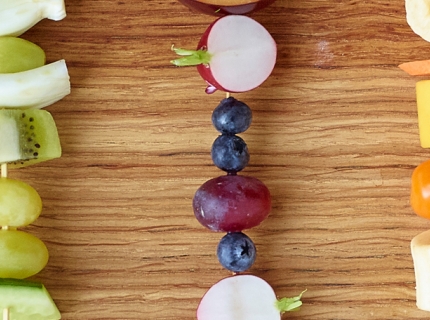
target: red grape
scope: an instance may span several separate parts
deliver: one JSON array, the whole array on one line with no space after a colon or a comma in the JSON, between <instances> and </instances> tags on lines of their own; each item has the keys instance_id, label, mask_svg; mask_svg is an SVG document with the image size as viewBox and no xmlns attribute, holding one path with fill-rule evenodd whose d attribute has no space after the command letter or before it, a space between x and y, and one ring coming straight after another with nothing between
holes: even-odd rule
<instances>
[{"instance_id":1,"label":"red grape","mask_svg":"<svg viewBox=\"0 0 430 320\"><path fill-rule=\"evenodd\" d=\"M259 180L255 178L247 176L231 175L227 175L211 179L204 183L196 192L193 201L193 205L194 213L198 221L204 226L214 231L233 232L237 232L257 226L267 217L270 212L271 206L271 197L268 188Z\"/></svg>"}]
</instances>

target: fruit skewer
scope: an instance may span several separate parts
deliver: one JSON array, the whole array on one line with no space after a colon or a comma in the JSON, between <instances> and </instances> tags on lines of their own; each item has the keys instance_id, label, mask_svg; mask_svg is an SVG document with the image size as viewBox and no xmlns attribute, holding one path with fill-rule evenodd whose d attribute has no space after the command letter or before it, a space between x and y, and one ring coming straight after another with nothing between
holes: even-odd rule
<instances>
[{"instance_id":1,"label":"fruit skewer","mask_svg":"<svg viewBox=\"0 0 430 320\"><path fill-rule=\"evenodd\" d=\"M57 320L61 318L60 312L43 284L25 279L39 273L48 262L49 253L44 243L36 237L26 232L17 229L28 225L37 219L42 209L42 202L36 190L24 182L8 178L8 169L28 166L61 156L61 147L55 123L50 113L39 109L54 103L70 93L70 83L67 67L64 59L47 65L44 51L38 45L17 37L42 19L60 20L66 16L64 0L45 0L37 2L26 0L13 1L7 0L0 0L0 17L6 18L0 21L0 99L2 103L0 110L0 267L0 310L3 320L27 320L34 319Z\"/></svg>"},{"instance_id":2,"label":"fruit skewer","mask_svg":"<svg viewBox=\"0 0 430 320\"><path fill-rule=\"evenodd\" d=\"M38 238L26 232L17 229L28 225L37 219L42 209L42 201L36 190L26 183L8 177L8 168L27 166L61 156L61 148L55 123L50 113L44 110L36 109L0 109L0 170L0 258L0 309L3 314L3 319L19 320L27 320L35 316L41 319L56 320L61 318L59 311L46 289L41 283L37 283L23 279L33 276L42 270L48 262L49 254L45 244Z\"/></svg>"},{"instance_id":3,"label":"fruit skewer","mask_svg":"<svg viewBox=\"0 0 430 320\"><path fill-rule=\"evenodd\" d=\"M302 305L301 298L304 291L296 297L277 300L274 291L268 283L259 277L243 274L250 269L256 259L256 248L252 240L241 231L255 227L268 217L271 209L271 197L268 189L263 182L253 177L237 174L246 167L249 161L248 149L244 140L237 135L247 130L252 123L252 111L245 103L232 97L230 92L237 93L249 91L259 87L271 73L276 61L276 43L267 30L256 21L248 17L237 15L230 15L218 19L209 26L201 38L196 50L191 50L172 48L181 58L171 61L176 66L197 66L198 71L207 84L206 93L211 94L217 90L224 91L226 96L214 110L212 114L212 124L220 134L213 143L211 153L213 163L227 174L209 180L199 187L193 198L193 209L196 219L205 227L212 231L226 233L219 243L216 251L219 263L226 269L232 272L232 276L226 278L213 285L202 298L197 309L197 320L217 320L221 318L226 320L253 319L279 320L283 312L296 310Z\"/></svg>"}]
</instances>

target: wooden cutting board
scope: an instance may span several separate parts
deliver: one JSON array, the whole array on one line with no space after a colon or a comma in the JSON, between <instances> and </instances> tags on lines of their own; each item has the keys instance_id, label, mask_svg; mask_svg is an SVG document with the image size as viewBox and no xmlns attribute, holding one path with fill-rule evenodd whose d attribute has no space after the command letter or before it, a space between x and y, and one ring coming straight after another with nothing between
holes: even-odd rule
<instances>
[{"instance_id":1,"label":"wooden cutting board","mask_svg":"<svg viewBox=\"0 0 430 320\"><path fill-rule=\"evenodd\" d=\"M40 218L26 230L40 237L49 249L50 259L46 268L34 278L43 282L56 302L65 320L124 319L193 320L200 299L209 287L230 274L218 264L215 251L222 234L209 232L194 219L191 203L195 191L204 181L222 174L212 163L209 150L217 134L211 123L211 112L225 95L221 92L205 95L205 84L194 68L176 68L168 62L174 58L170 45L194 49L206 27L216 18L194 12L174 0L114 1L66 0L67 18L58 22L44 20L21 36L40 45L46 51L48 63L63 58L68 64L73 93L47 109L55 117L63 147L63 157L36 166L10 171L8 176L26 181L36 188L44 201L44 210ZM234 96L252 107L254 119L251 128L240 136L247 142L251 157L250 165L242 173L262 180L272 190L273 208L268 220L247 232L257 245L258 257L250 272L267 280L279 296L294 296L306 288L301 311L285 315L285 319L427 319L430 314L416 309L414 273L409 244L414 235L430 228L429 222L415 215L409 205L410 176L415 166L430 158L430 151L420 148L415 97L416 78L408 76L396 66L404 62L430 58L430 45L412 32L405 20L404 0L344 1L278 0L272 6L251 15L269 30L278 44L278 60L273 74L260 88Z\"/></svg>"}]
</instances>

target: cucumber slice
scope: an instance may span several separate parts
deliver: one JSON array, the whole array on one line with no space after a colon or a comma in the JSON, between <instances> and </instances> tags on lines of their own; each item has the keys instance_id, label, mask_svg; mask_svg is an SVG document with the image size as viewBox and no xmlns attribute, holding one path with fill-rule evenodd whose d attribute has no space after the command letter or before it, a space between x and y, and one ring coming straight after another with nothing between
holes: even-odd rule
<instances>
[{"instance_id":1,"label":"cucumber slice","mask_svg":"<svg viewBox=\"0 0 430 320\"><path fill-rule=\"evenodd\" d=\"M8 163L12 167L21 167L60 157L61 155L61 146L55 122L51 114L47 110L33 109L28 109L24 110L18 109L0 109L0 163Z\"/></svg>"},{"instance_id":2,"label":"cucumber slice","mask_svg":"<svg viewBox=\"0 0 430 320\"><path fill-rule=\"evenodd\" d=\"M60 313L53 300L46 289L43 284L26 280L21 280L4 278L0 280L0 311L4 309L9 309L9 320L56 320L61 319Z\"/></svg>"}]
</instances>

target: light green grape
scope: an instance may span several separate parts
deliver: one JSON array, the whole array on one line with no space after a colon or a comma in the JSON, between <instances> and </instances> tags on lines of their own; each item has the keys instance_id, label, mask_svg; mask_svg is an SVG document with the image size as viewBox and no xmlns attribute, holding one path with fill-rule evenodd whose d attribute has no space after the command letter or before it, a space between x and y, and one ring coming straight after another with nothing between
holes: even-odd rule
<instances>
[{"instance_id":1,"label":"light green grape","mask_svg":"<svg viewBox=\"0 0 430 320\"><path fill-rule=\"evenodd\" d=\"M45 53L38 45L24 39L15 37L0 37L0 73L13 73L25 71L40 67L44 65L46 60Z\"/></svg>"},{"instance_id":2,"label":"light green grape","mask_svg":"<svg viewBox=\"0 0 430 320\"><path fill-rule=\"evenodd\" d=\"M39 195L35 189L29 185L21 181L7 178L0 178L0 226L19 227L25 226L35 221L41 213L42 207L42 201Z\"/></svg>"},{"instance_id":3,"label":"light green grape","mask_svg":"<svg viewBox=\"0 0 430 320\"><path fill-rule=\"evenodd\" d=\"M34 275L41 271L46 265L48 261L49 255L48 251L44 243L36 237L26 232L15 230L0 230L0 278L10 278L23 279Z\"/></svg>"}]
</instances>

